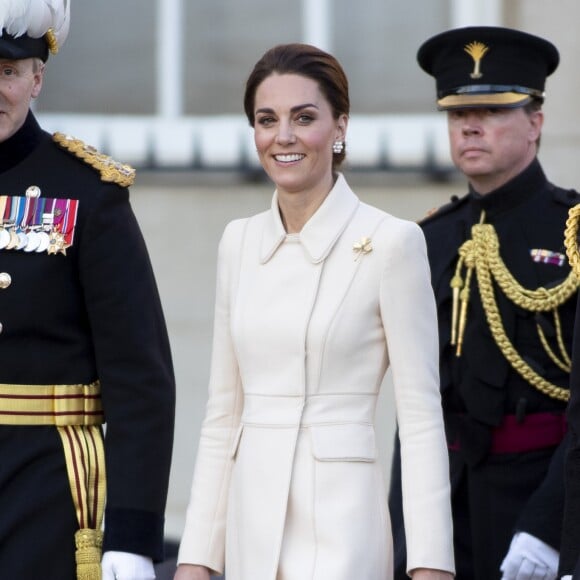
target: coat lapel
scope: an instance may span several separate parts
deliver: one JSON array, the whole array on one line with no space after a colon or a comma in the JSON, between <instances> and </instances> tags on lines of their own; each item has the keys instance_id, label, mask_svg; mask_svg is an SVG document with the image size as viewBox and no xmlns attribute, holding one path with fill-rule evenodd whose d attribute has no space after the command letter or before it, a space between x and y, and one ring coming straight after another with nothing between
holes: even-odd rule
<instances>
[{"instance_id":1,"label":"coat lapel","mask_svg":"<svg viewBox=\"0 0 580 580\"><path fill-rule=\"evenodd\" d=\"M325 199L323 203L305 225L299 235L301 243L313 264L321 263L328 255L347 226L359 205L360 201L347 184L343 176L339 174L336 183ZM286 234L280 215L278 204L278 195L276 190L273 196L271 207L264 229L261 247L260 258L261 263L265 263L273 257L280 245L284 241Z\"/></svg>"}]
</instances>

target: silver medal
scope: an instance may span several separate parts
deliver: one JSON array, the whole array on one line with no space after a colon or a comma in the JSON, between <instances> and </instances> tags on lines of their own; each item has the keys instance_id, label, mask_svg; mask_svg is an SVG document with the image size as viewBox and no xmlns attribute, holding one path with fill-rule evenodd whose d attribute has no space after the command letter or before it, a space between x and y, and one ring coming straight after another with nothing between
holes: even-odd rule
<instances>
[{"instance_id":1,"label":"silver medal","mask_svg":"<svg viewBox=\"0 0 580 580\"><path fill-rule=\"evenodd\" d=\"M2 228L0 231L0 249L5 249L10 241L10 235L8 231L6 229Z\"/></svg>"},{"instance_id":2,"label":"silver medal","mask_svg":"<svg viewBox=\"0 0 580 580\"><path fill-rule=\"evenodd\" d=\"M28 238L28 242L24 250L26 252L31 252L35 251L38 247L40 243L39 233L33 230L27 234Z\"/></svg>"},{"instance_id":3,"label":"silver medal","mask_svg":"<svg viewBox=\"0 0 580 580\"><path fill-rule=\"evenodd\" d=\"M6 248L6 249L13 250L11 249L16 249L18 245L20 242L20 240L17 234L14 229L10 229L9 232L10 240Z\"/></svg>"},{"instance_id":4,"label":"silver medal","mask_svg":"<svg viewBox=\"0 0 580 580\"><path fill-rule=\"evenodd\" d=\"M28 243L28 239L27 235L22 231L16 232L19 239L19 242L15 249L17 250L21 250L25 248Z\"/></svg>"},{"instance_id":5,"label":"silver medal","mask_svg":"<svg viewBox=\"0 0 580 580\"><path fill-rule=\"evenodd\" d=\"M35 251L35 252L40 253L46 251L49 245L49 235L45 232L43 231L38 233L39 239L39 244Z\"/></svg>"}]
</instances>

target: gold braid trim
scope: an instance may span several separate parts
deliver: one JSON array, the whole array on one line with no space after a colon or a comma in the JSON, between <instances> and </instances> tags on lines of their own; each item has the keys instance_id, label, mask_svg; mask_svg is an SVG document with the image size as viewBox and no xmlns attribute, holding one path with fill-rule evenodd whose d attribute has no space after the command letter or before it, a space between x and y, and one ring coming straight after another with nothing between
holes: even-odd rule
<instances>
[{"instance_id":1,"label":"gold braid trim","mask_svg":"<svg viewBox=\"0 0 580 580\"><path fill-rule=\"evenodd\" d=\"M76 551L75 555L77 570L76 572L77 580L102 580L101 556L102 552L103 535L101 531L86 528L80 529L75 533L75 539Z\"/></svg>"},{"instance_id":2,"label":"gold braid trim","mask_svg":"<svg viewBox=\"0 0 580 580\"><path fill-rule=\"evenodd\" d=\"M129 165L123 164L114 160L109 156L99 152L93 147L86 144L82 141L58 132L53 134L53 140L64 149L69 151L100 172L102 181L115 183L123 187L128 187L134 184L136 170Z\"/></svg>"},{"instance_id":3,"label":"gold braid trim","mask_svg":"<svg viewBox=\"0 0 580 580\"><path fill-rule=\"evenodd\" d=\"M472 227L472 239L465 242L461 247L459 253L460 257L456 273L451 284L455 295L460 278L460 266L464 263L468 269L462 293L462 310L467 311L468 289L464 287L470 283L471 272L475 269L482 302L490 330L498 347L513 368L529 383L545 395L558 400L567 401L569 397L569 391L548 381L535 372L521 357L506 334L495 297L493 285L494 278L499 287L512 302L523 309L534 312L553 311L556 328L558 345L563 363L548 345L539 325L538 330L541 341L548 355L560 368L569 371L570 359L564 344L557 308L569 299L578 289L579 281L572 270L565 281L553 288L532 290L522 287L508 270L499 254L499 241L492 224L477 224ZM458 325L458 332L452 331L452 336L457 335L457 356L461 356L461 347L465 325L466 314L451 324Z\"/></svg>"},{"instance_id":4,"label":"gold braid trim","mask_svg":"<svg viewBox=\"0 0 580 580\"><path fill-rule=\"evenodd\" d=\"M58 426L64 450L68 477L80 530L75 533L76 554L76 580L101 580L101 556L103 535L101 530L105 505L106 483L105 460L103 436L99 426Z\"/></svg>"},{"instance_id":5,"label":"gold braid trim","mask_svg":"<svg viewBox=\"0 0 580 580\"><path fill-rule=\"evenodd\" d=\"M569 209L568 218L566 224L564 243L566 248L566 252L571 268L579 279L580 277L580 255L578 247L578 233L580 218L580 204L579 204Z\"/></svg>"},{"instance_id":6,"label":"gold braid trim","mask_svg":"<svg viewBox=\"0 0 580 580\"><path fill-rule=\"evenodd\" d=\"M565 302L577 291L579 284L577 277L572 273L559 285L549 289L541 287L536 290L532 290L522 287L509 271L505 265L499 254L499 241L493 226L488 223L472 227L472 237L477 238L476 245L484 247L483 259L487 261L488 268L493 274L497 283L508 298L518 306L526 310L534 312L545 312L556 308Z\"/></svg>"}]
</instances>

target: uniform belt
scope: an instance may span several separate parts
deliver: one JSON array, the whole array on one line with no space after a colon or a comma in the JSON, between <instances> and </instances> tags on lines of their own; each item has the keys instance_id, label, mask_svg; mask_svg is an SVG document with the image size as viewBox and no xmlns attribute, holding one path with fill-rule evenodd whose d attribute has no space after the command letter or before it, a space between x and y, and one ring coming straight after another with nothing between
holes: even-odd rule
<instances>
[{"instance_id":1,"label":"uniform belt","mask_svg":"<svg viewBox=\"0 0 580 580\"><path fill-rule=\"evenodd\" d=\"M87 385L80 384L70 385L40 385L0 384L0 424L11 425L53 425L57 426L74 425L98 425L103 423L103 414L100 396L100 385L98 381Z\"/></svg>"},{"instance_id":2,"label":"uniform belt","mask_svg":"<svg viewBox=\"0 0 580 580\"><path fill-rule=\"evenodd\" d=\"M0 424L24 426L52 425L56 427L63 446L69 483L79 525L75 535L77 572L77 580L96 580L101 578L102 519L104 511L106 482L103 435L99 425L103 423L104 415L102 410L100 394L100 382L96 382L86 385L40 385L0 384Z\"/></svg>"},{"instance_id":3,"label":"uniform belt","mask_svg":"<svg viewBox=\"0 0 580 580\"><path fill-rule=\"evenodd\" d=\"M546 413L527 414L523 420L518 421L516 415L508 415L503 417L502 424L492 430L492 441L490 450L491 454L514 453L522 453L557 446L563 439L567 429L565 413ZM450 450L457 451L461 449L461 441L457 440L449 445Z\"/></svg>"}]
</instances>

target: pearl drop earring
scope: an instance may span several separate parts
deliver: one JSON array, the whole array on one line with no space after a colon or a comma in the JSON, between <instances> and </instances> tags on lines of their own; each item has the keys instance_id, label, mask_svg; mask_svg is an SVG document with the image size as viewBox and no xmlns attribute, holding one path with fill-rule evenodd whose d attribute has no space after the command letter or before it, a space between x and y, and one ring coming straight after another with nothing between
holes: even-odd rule
<instances>
[{"instance_id":1,"label":"pearl drop earring","mask_svg":"<svg viewBox=\"0 0 580 580\"><path fill-rule=\"evenodd\" d=\"M332 149L334 154L339 154L343 152L344 146L344 141L338 140L336 140L333 144Z\"/></svg>"}]
</instances>

